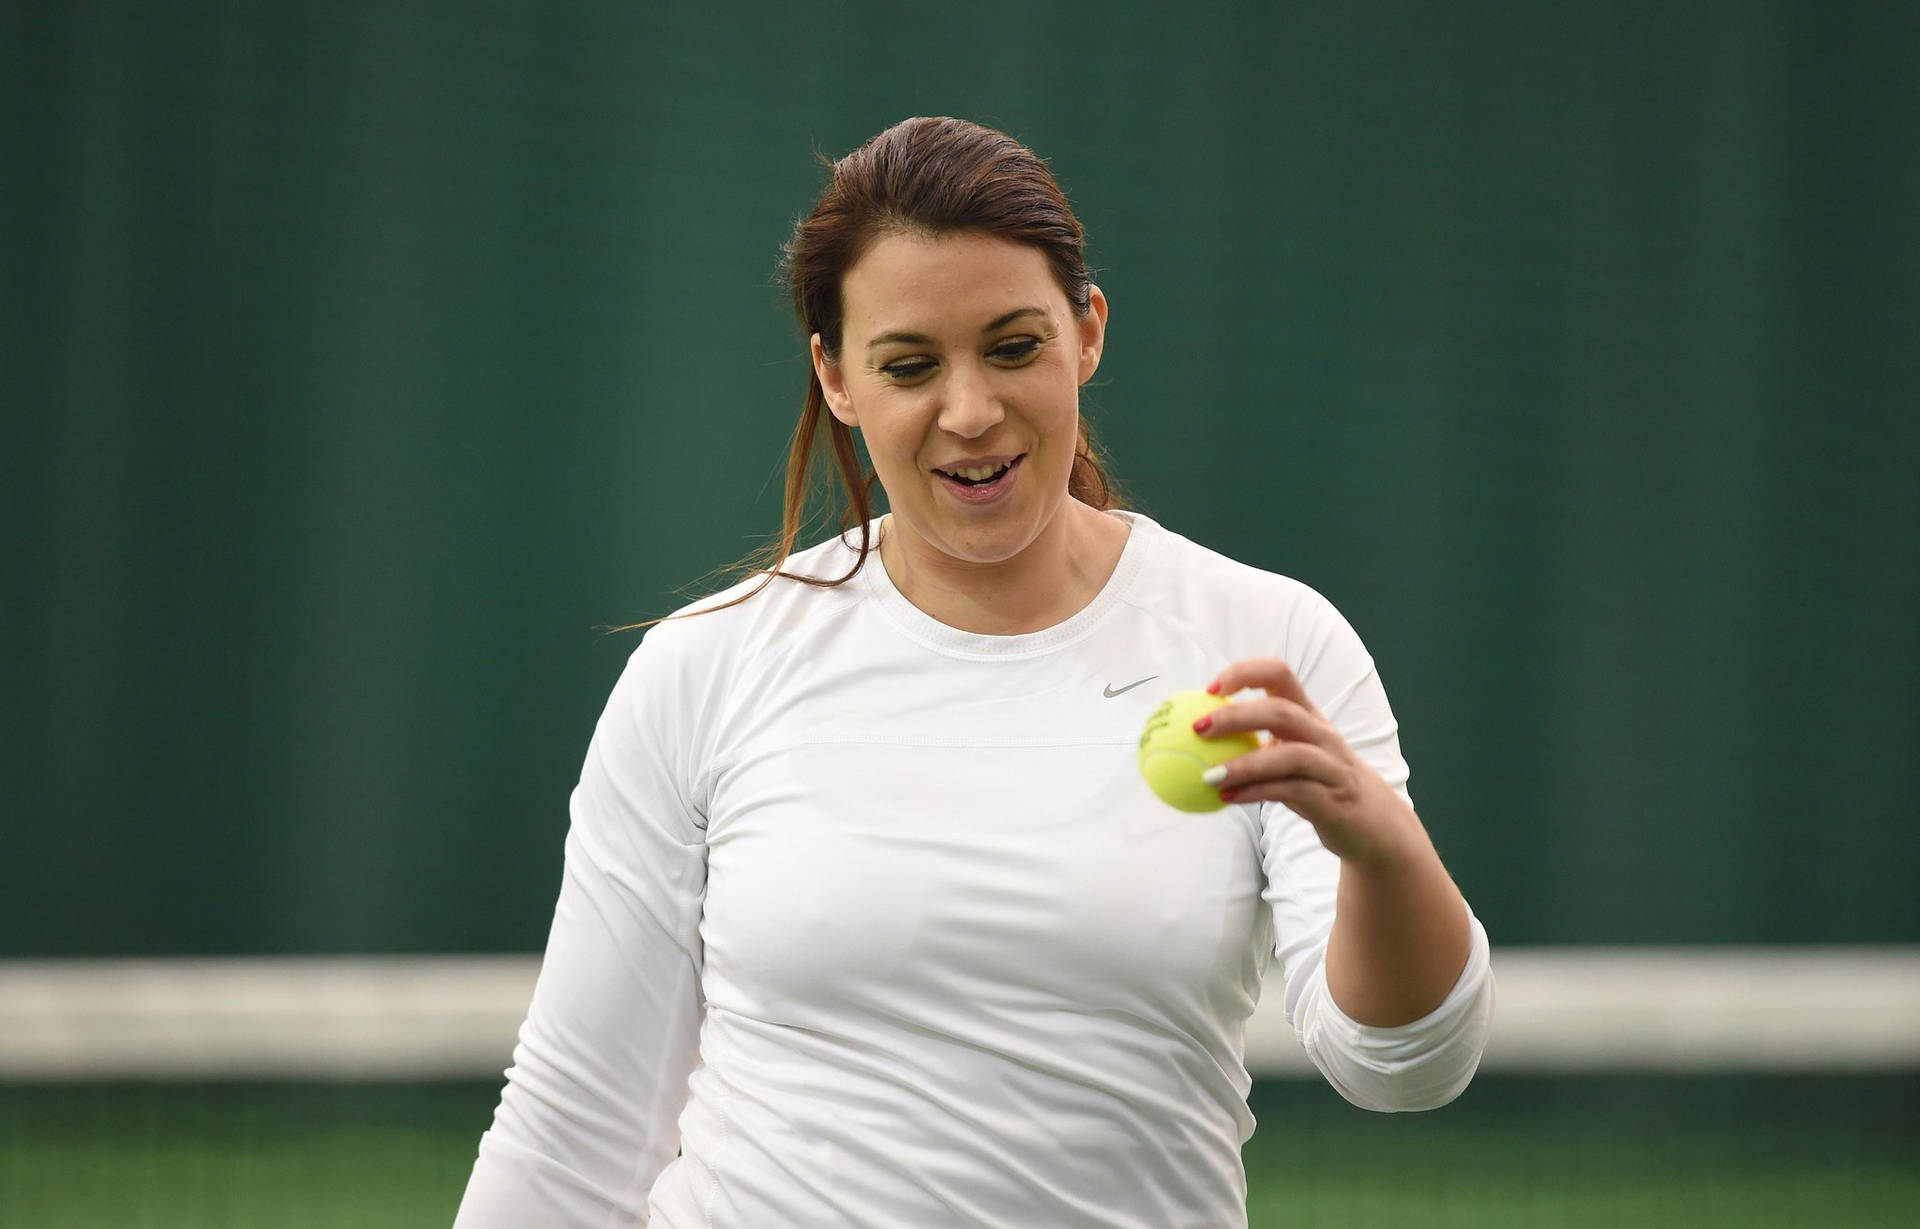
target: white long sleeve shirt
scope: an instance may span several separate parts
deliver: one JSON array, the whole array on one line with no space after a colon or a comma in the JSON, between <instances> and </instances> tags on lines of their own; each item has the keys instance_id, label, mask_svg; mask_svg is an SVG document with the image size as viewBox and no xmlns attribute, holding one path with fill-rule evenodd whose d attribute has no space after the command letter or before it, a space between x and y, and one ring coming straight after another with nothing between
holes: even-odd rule
<instances>
[{"instance_id":1,"label":"white long sleeve shirt","mask_svg":"<svg viewBox=\"0 0 1920 1229\"><path fill-rule=\"evenodd\" d=\"M1492 985L1486 936L1476 919L1467 969L1431 1015L1399 1028L1366 1027L1344 1016L1328 994L1322 960L1334 914L1338 864L1307 823L1275 803L1185 815L1158 802L1135 772L1136 737L1157 701L1249 656L1282 656L1359 754L1403 795L1407 774L1385 693L1361 641L1329 603L1306 586L1211 553L1138 514L1118 513L1132 528L1118 567L1096 600L1064 623L1030 635L980 636L937 623L894 589L876 553L849 583L827 590L780 580L740 606L652 627L613 690L574 792L562 887L544 963L492 1128L484 1133L456 1229L1044 1226L1218 1229L1246 1224L1241 1146L1252 1132L1242 1035L1271 959L1282 961L1286 1012L1325 1077L1351 1102L1380 1111L1434 1107L1457 1095L1474 1073L1490 1024ZM831 579L852 566L854 548L833 539L790 559L788 569Z\"/></svg>"}]
</instances>

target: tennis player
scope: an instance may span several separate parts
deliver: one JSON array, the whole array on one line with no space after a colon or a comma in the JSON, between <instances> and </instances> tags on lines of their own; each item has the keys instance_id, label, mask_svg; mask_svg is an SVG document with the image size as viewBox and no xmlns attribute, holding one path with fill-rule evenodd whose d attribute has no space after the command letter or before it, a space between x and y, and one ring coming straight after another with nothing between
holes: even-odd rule
<instances>
[{"instance_id":1,"label":"tennis player","mask_svg":"<svg viewBox=\"0 0 1920 1229\"><path fill-rule=\"evenodd\" d=\"M790 458L784 531L770 567L648 629L611 694L573 794L563 880L540 979L457 1218L458 1229L1079 1226L1216 1229L1246 1224L1242 1145L1253 1131L1242 1039L1270 963L1279 961L1285 1011L1315 1065L1348 1101L1380 1111L1443 1105L1471 1080L1489 1029L1493 991L1486 937L1415 816L1389 701L1366 648L1332 604L1301 583L1231 561L1117 504L1078 412L1078 391L1101 360L1108 306L1084 264L1082 230L1043 161L1004 134L956 120L919 118L893 126L841 161L789 244L784 268L812 351L812 378ZM1202 732L1265 731L1264 745L1225 766L1220 812L1187 815L1158 802L1134 772L1136 735L1164 693L1206 685L1238 698ZM824 432L850 507L845 533L795 552L814 441ZM871 477L885 490L886 515L870 506Z\"/></svg>"}]
</instances>

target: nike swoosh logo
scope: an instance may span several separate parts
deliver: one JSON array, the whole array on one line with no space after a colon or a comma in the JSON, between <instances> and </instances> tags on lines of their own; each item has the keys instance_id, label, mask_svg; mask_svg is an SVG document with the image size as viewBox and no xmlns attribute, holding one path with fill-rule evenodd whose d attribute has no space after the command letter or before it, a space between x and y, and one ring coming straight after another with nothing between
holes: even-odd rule
<instances>
[{"instance_id":1,"label":"nike swoosh logo","mask_svg":"<svg viewBox=\"0 0 1920 1229\"><path fill-rule=\"evenodd\" d=\"M1118 688L1108 686L1103 689L1103 695L1107 698L1113 698L1157 678L1157 676L1149 676L1142 679Z\"/></svg>"}]
</instances>

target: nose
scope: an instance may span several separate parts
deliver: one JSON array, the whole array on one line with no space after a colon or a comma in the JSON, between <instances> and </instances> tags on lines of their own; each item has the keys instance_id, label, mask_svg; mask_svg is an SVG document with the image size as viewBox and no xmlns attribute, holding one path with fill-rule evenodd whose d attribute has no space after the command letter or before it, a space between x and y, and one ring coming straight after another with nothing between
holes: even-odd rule
<instances>
[{"instance_id":1,"label":"nose","mask_svg":"<svg viewBox=\"0 0 1920 1229\"><path fill-rule=\"evenodd\" d=\"M936 420L942 430L966 439L978 438L1005 419L1005 412L988 373L975 364L961 363L951 368L944 392L943 402Z\"/></svg>"}]
</instances>

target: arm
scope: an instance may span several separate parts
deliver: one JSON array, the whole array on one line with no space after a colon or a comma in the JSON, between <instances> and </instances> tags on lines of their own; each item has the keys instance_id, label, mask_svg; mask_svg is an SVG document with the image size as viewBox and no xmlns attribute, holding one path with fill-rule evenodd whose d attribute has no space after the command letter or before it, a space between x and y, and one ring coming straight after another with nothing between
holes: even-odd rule
<instances>
[{"instance_id":1,"label":"arm","mask_svg":"<svg viewBox=\"0 0 1920 1229\"><path fill-rule=\"evenodd\" d=\"M1223 795L1236 802L1262 801L1270 891L1287 979L1288 1012L1315 1062L1348 1099L1372 1109L1426 1109L1457 1096L1476 1068L1491 1020L1492 983L1485 935L1443 866L1405 792L1406 770L1384 692L1357 636L1336 615L1311 657L1323 713L1288 663L1274 658L1238 662L1223 672L1213 688L1224 695L1255 686L1266 694L1216 711L1203 734L1259 729L1271 736L1265 746L1216 770Z\"/></svg>"},{"instance_id":2,"label":"arm","mask_svg":"<svg viewBox=\"0 0 1920 1229\"><path fill-rule=\"evenodd\" d=\"M1260 779L1261 766L1247 762L1225 775L1221 791L1232 800L1277 801L1314 826L1319 842L1339 858L1337 905L1325 955L1326 979L1335 1003L1356 1023L1387 1029L1410 1023L1439 1007L1467 965L1471 945L1470 912L1410 803L1352 750L1333 724L1317 711L1286 664L1275 661L1264 668L1270 699L1242 707L1264 706L1275 742L1244 761L1263 756L1275 778ZM1251 712L1237 719L1258 720Z\"/></svg>"},{"instance_id":3,"label":"arm","mask_svg":"<svg viewBox=\"0 0 1920 1229\"><path fill-rule=\"evenodd\" d=\"M704 823L690 795L674 664L650 636L632 656L596 728L572 802L564 876L542 967L491 1129L484 1133L455 1229L518 1229L532 1225L570 1229L645 1222L647 1191L678 1148L677 1120L697 1053L702 953L698 929L705 884Z\"/></svg>"}]
</instances>

